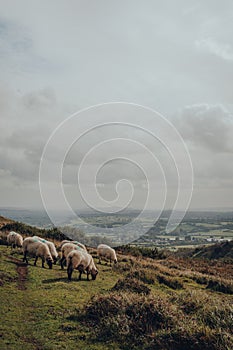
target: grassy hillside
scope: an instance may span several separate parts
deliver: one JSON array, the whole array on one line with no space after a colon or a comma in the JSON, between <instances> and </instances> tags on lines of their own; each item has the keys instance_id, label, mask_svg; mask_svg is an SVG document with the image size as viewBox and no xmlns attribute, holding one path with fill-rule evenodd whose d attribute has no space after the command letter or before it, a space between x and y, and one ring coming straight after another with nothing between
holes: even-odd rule
<instances>
[{"instance_id":1,"label":"grassy hillside","mask_svg":"<svg viewBox=\"0 0 233 350\"><path fill-rule=\"evenodd\" d=\"M6 218L2 216L0 216L0 228L1 228L6 225L15 222L13 220Z\"/></svg>"},{"instance_id":2,"label":"grassy hillside","mask_svg":"<svg viewBox=\"0 0 233 350\"><path fill-rule=\"evenodd\" d=\"M232 331L233 271L232 265L215 263L210 266L201 260L194 265L188 259L167 259L159 261L147 258L136 258L132 256L121 256L118 266L113 268L98 264L99 274L96 281L76 281L77 273L72 282L67 281L66 271L61 271L59 266L54 266L53 270L42 269L38 260L38 267L32 266L33 260L28 267L21 263L22 256L18 253L11 254L11 249L0 245L0 285L1 290L0 349L7 349L130 349L196 349L232 349L233 343Z\"/></svg>"},{"instance_id":3,"label":"grassy hillside","mask_svg":"<svg viewBox=\"0 0 233 350\"><path fill-rule=\"evenodd\" d=\"M200 246L195 248L187 249L180 249L174 254L177 256L190 257L194 258L198 258L211 259L209 260L216 259L227 260L233 262L233 240L231 241L227 241L210 245L208 246Z\"/></svg>"},{"instance_id":4,"label":"grassy hillside","mask_svg":"<svg viewBox=\"0 0 233 350\"><path fill-rule=\"evenodd\" d=\"M1 237L4 242L4 239L9 231L13 231L21 233L24 237L27 236L31 236L36 235L53 240L62 241L60 240L68 239L68 237L64 234L57 228L56 227L49 229L38 228L30 225L24 224L24 223L6 219L7 218L1 217L0 218L2 218L2 225L0 225Z\"/></svg>"},{"instance_id":5,"label":"grassy hillside","mask_svg":"<svg viewBox=\"0 0 233 350\"><path fill-rule=\"evenodd\" d=\"M148 349L213 349L224 350L233 348L233 281L233 265L223 260L208 260L185 257L165 256L155 249L148 255L145 249L129 246L118 250L119 263L115 266L98 265L99 273L95 281L77 280L78 273L74 273L74 280L68 283L66 270L62 271L57 264L51 270L41 268L41 261L38 260L37 267L33 267L33 259L30 260L29 267L22 263L22 253L16 249L12 251L4 245L0 245L0 349L32 350L73 349L93 350L110 349ZM96 250L88 248L96 261ZM3 230L1 234L3 243L7 232Z\"/></svg>"}]
</instances>

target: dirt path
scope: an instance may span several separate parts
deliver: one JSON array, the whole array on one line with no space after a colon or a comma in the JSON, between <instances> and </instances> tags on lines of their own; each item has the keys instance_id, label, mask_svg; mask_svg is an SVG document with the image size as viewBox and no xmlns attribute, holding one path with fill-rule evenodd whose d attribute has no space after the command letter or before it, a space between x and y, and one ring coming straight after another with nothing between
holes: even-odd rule
<instances>
[{"instance_id":1,"label":"dirt path","mask_svg":"<svg viewBox=\"0 0 233 350\"><path fill-rule=\"evenodd\" d=\"M18 289L22 290L26 290L27 289L26 284L28 272L28 268L27 264L18 259L11 256L8 256L8 260L9 259L16 264L16 270L18 274Z\"/></svg>"}]
</instances>

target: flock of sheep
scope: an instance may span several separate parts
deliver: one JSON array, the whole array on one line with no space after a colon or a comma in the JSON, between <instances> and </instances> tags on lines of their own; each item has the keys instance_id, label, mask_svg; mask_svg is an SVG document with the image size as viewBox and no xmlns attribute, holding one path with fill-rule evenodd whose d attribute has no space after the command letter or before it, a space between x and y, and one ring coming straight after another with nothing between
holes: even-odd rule
<instances>
[{"instance_id":1,"label":"flock of sheep","mask_svg":"<svg viewBox=\"0 0 233 350\"><path fill-rule=\"evenodd\" d=\"M67 268L68 279L71 280L73 270L79 270L79 281L83 272L87 274L87 280L89 280L89 274L95 280L99 270L96 267L92 256L87 251L86 247L81 242L64 240L57 249L61 252L60 266L63 269L66 262ZM58 253L54 243L37 236L23 238L20 234L12 231L7 235L7 245L12 247L19 247L23 249L23 261L28 264L27 255L35 258L34 264L35 266L39 257L42 261L42 268L46 262L51 270L53 265L57 263L58 257ZM97 252L99 259L99 263L101 263L101 259L109 260L111 266L111 262L117 263L117 258L115 250L107 245L101 243L97 248Z\"/></svg>"}]
</instances>

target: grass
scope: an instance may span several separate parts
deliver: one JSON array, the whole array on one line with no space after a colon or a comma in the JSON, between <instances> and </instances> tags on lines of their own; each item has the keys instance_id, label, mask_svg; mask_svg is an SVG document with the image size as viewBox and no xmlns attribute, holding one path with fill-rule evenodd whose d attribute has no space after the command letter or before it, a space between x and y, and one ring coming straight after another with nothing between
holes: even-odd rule
<instances>
[{"instance_id":1,"label":"grass","mask_svg":"<svg viewBox=\"0 0 233 350\"><path fill-rule=\"evenodd\" d=\"M79 327L76 323L69 321L68 318L75 310L81 309L93 294L98 293L103 293L112 288L119 278L118 274L107 267L103 266L99 266L100 272L100 277L95 281L88 282L85 280L68 283L66 271L61 271L59 267L55 266L53 270L46 269L42 269L38 261L38 267L28 266L28 278L25 283L26 289L21 291L18 286L18 276L15 263L12 262L5 253L7 249L1 245L0 250L1 254L0 259L0 272L2 276L2 282L0 304L1 311L0 334L0 349L7 349L75 349L79 348L86 349L107 349L105 346L88 343L89 332L85 333L85 340L83 339L83 329ZM22 258L17 253L15 257Z\"/></svg>"},{"instance_id":2,"label":"grass","mask_svg":"<svg viewBox=\"0 0 233 350\"><path fill-rule=\"evenodd\" d=\"M59 266L54 266L53 270L42 269L40 260L37 267L33 267L33 260L30 260L27 273L24 265L18 263L18 259L22 260L22 255L16 250L11 255L11 249L0 245L0 306L1 310L0 323L0 349L33 350L73 349L94 350L111 349L115 350L126 349L221 349L233 349L232 326L233 313L231 289L226 289L232 286L233 269L232 265L217 261L207 262L203 260L170 257L158 260L140 255L136 257L125 251L119 257L117 266L97 265L99 273L95 281L77 280L78 274L74 272L74 280L68 283L66 270L61 271ZM91 253L96 254L94 248Z\"/></svg>"}]
</instances>

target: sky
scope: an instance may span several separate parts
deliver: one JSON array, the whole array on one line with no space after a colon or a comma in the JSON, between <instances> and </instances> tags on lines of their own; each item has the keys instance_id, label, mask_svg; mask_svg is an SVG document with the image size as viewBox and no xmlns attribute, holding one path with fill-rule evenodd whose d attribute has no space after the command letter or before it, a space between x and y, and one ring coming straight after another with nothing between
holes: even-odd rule
<instances>
[{"instance_id":1,"label":"sky","mask_svg":"<svg viewBox=\"0 0 233 350\"><path fill-rule=\"evenodd\" d=\"M64 0L34 1L0 0L0 124L1 128L0 147L0 207L43 208L39 185L39 167L44 148L52 132L71 115L85 108L102 103L122 102L145 106L159 112L177 129L184 141L192 160L194 180L190 209L233 209L233 5L232 1L205 0L149 1L106 0L92 1ZM142 149L138 153L148 166L146 171L154 175L153 179L136 165L124 159L113 159L105 164L103 154L108 158L116 149L129 160L137 149L123 144L109 147L89 159L84 178L100 165L100 170L97 175L99 193L108 201L113 201L117 194L117 180L124 179L131 182L131 187L122 183L122 205L135 187L134 197L129 206L135 208L140 208L145 200L147 187L146 180L148 175L152 186L156 184L158 191L151 209L160 207L162 200L159 167L155 170ZM115 126L93 131L71 146L64 163L63 182L65 195L73 208L85 207L77 182L77 172L82 160L95 145L114 137L126 137L145 145L155 154L163 168L168 185L167 209L174 205L177 190L175 168L169 156L160 144L146 133L126 126ZM145 110L134 116L137 122L145 121L145 126L150 128ZM50 164L55 164L62 143L58 142L51 156ZM90 200L93 194L87 181L83 186ZM91 116L93 123L100 118L101 110ZM59 204L54 198L54 209L59 208ZM83 126L84 115L76 129Z\"/></svg>"}]
</instances>

